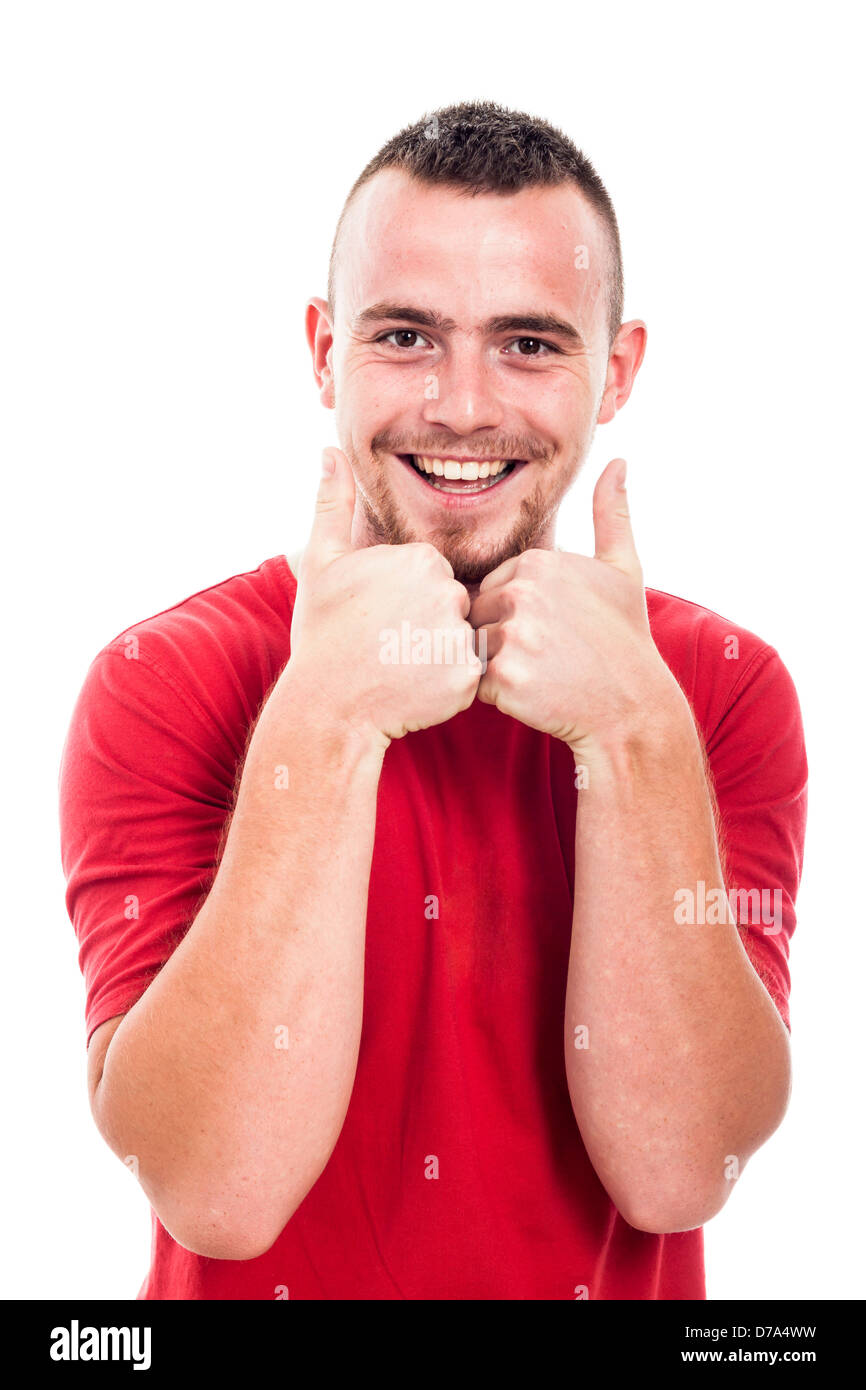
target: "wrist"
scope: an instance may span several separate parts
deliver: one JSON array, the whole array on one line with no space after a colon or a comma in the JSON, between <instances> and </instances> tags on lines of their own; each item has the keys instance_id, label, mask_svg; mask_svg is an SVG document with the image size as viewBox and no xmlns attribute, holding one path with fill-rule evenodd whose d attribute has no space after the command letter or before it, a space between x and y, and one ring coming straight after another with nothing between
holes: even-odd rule
<instances>
[{"instance_id":1,"label":"wrist","mask_svg":"<svg viewBox=\"0 0 866 1390\"><path fill-rule=\"evenodd\" d=\"M640 698L622 709L616 719L574 739L567 740L577 766L608 768L618 775L639 765L670 757L672 750L681 750L697 742L697 733L692 713L684 693L668 667L662 662L663 668L641 685Z\"/></svg>"},{"instance_id":2,"label":"wrist","mask_svg":"<svg viewBox=\"0 0 866 1390\"><path fill-rule=\"evenodd\" d=\"M300 662L289 659L263 710L258 724L265 721L269 727L291 728L294 740L300 739L313 756L337 763L344 768L356 766L375 770L377 776L391 740L363 713L344 706L331 697L318 672L307 670Z\"/></svg>"}]
</instances>

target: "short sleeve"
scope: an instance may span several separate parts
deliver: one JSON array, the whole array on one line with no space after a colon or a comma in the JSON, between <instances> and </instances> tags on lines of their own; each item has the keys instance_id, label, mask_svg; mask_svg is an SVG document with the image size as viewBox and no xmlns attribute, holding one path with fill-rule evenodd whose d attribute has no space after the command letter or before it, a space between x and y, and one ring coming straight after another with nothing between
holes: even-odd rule
<instances>
[{"instance_id":1,"label":"short sleeve","mask_svg":"<svg viewBox=\"0 0 866 1390\"><path fill-rule=\"evenodd\" d=\"M78 938L80 964L86 987L86 1038L108 1018L126 1012L141 996L185 934L212 883L233 796L236 761L230 745L189 692L155 662L146 658L132 638L104 648L91 666L75 708L63 752L60 775L61 854L67 882L67 908Z\"/></svg>"},{"instance_id":2,"label":"short sleeve","mask_svg":"<svg viewBox=\"0 0 866 1390\"><path fill-rule=\"evenodd\" d=\"M774 648L761 646L735 684L724 713L706 747L718 807L719 838L729 899L749 958L790 1031L789 996L790 991L789 946L796 923L795 904L802 870L806 821L808 771L801 711L792 678Z\"/></svg>"}]
</instances>

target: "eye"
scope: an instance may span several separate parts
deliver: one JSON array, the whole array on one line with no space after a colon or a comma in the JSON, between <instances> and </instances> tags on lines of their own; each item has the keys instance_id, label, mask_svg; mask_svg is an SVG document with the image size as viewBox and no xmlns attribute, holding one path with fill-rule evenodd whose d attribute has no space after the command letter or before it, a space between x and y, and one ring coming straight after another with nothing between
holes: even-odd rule
<instances>
[{"instance_id":1,"label":"eye","mask_svg":"<svg viewBox=\"0 0 866 1390\"><path fill-rule=\"evenodd\" d=\"M532 337L522 337L515 340L505 348L506 352L510 346L516 345L518 349L518 355L525 356L544 356L551 352L555 353L559 351L554 345Z\"/></svg>"},{"instance_id":2,"label":"eye","mask_svg":"<svg viewBox=\"0 0 866 1390\"><path fill-rule=\"evenodd\" d=\"M430 345L424 337L417 330L402 329L394 330L376 340L379 342L390 342L396 347L409 349L424 345Z\"/></svg>"}]
</instances>

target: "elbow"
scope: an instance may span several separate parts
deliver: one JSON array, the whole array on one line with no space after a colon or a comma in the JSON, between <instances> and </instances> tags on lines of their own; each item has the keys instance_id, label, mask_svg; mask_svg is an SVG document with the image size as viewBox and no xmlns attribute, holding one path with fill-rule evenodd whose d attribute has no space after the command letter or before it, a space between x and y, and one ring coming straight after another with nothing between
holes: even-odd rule
<instances>
[{"instance_id":1,"label":"elbow","mask_svg":"<svg viewBox=\"0 0 866 1390\"><path fill-rule=\"evenodd\" d=\"M256 1183L236 1175L227 1181L224 1174L201 1181L191 1191L188 1179L182 1184L177 1177L157 1183L148 1180L148 1173L140 1173L139 1180L160 1223L176 1243L195 1255L215 1260L248 1262L261 1257L272 1248L320 1176L326 1165L317 1163L293 1181L280 1182L279 1192L272 1192L270 1201L265 1200Z\"/></svg>"},{"instance_id":2,"label":"elbow","mask_svg":"<svg viewBox=\"0 0 866 1390\"><path fill-rule=\"evenodd\" d=\"M296 1174L269 1182L251 1175L249 1157L215 1172L212 1165L192 1164L186 1151L154 1142L151 1134L145 1143L106 1106L102 1085L94 1088L92 1103L94 1117L104 1140L135 1176L161 1226L178 1245L193 1254L208 1259L245 1262L255 1260L269 1251L322 1173L330 1155L305 1155Z\"/></svg>"},{"instance_id":3,"label":"elbow","mask_svg":"<svg viewBox=\"0 0 866 1390\"><path fill-rule=\"evenodd\" d=\"M784 1116L790 1093L790 1073L783 1055L778 1078L759 1105L753 1103L737 1125L730 1125L720 1141L716 1133L709 1143L695 1144L675 1155L668 1152L667 1161L644 1170L636 1182L634 1170L629 1173L629 1180L608 1189L611 1199L627 1223L640 1231L658 1235L680 1233L700 1228L716 1216L726 1204L749 1159L774 1132Z\"/></svg>"},{"instance_id":4,"label":"elbow","mask_svg":"<svg viewBox=\"0 0 866 1390\"><path fill-rule=\"evenodd\" d=\"M166 1200L157 1193L147 1192L148 1198L156 1217L172 1239L190 1253L207 1259L246 1262L259 1258L272 1248L300 1203L289 1204L278 1213L258 1211L249 1206L233 1206L230 1210L225 1203L202 1203L200 1197L195 1202L179 1203L175 1200Z\"/></svg>"},{"instance_id":5,"label":"elbow","mask_svg":"<svg viewBox=\"0 0 866 1390\"><path fill-rule=\"evenodd\" d=\"M232 1228L218 1221L202 1222L191 1219L164 1217L156 1210L156 1215L172 1239L180 1246L194 1255L213 1260L244 1262L254 1260L265 1254L274 1244L278 1236L265 1233L257 1237L255 1232L248 1228Z\"/></svg>"},{"instance_id":6,"label":"elbow","mask_svg":"<svg viewBox=\"0 0 866 1390\"><path fill-rule=\"evenodd\" d=\"M693 1183L679 1191L662 1191L633 1193L613 1199L620 1214L629 1225L642 1232L659 1235L682 1233L702 1227L722 1210L735 1183L725 1179L703 1184Z\"/></svg>"},{"instance_id":7,"label":"elbow","mask_svg":"<svg viewBox=\"0 0 866 1390\"><path fill-rule=\"evenodd\" d=\"M681 1233L700 1228L716 1215L724 1203L724 1198L721 1202L669 1204L640 1206L617 1206L620 1213L628 1224L639 1231L659 1235Z\"/></svg>"}]
</instances>

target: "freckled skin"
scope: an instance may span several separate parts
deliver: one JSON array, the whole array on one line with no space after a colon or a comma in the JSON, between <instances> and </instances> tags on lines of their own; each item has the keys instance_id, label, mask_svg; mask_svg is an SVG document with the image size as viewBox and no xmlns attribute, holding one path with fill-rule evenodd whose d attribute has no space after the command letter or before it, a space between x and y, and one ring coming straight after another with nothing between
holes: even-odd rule
<instances>
[{"instance_id":1,"label":"freckled skin","mask_svg":"<svg viewBox=\"0 0 866 1390\"><path fill-rule=\"evenodd\" d=\"M503 560L530 547L553 548L556 510L588 453L596 423L608 421L627 398L644 353L645 327L636 321L622 326L610 352L607 313L607 242L605 224L576 187L534 188L513 195L475 194L421 183L396 170L384 170L359 191L343 224L337 258L334 317L323 299L309 303L307 327L323 403L335 409L339 444L352 466L358 490L353 537L355 546L427 539L437 545L462 580L475 585ZM527 459L527 465L472 508L446 509L440 495L410 475L396 453L449 453ZM551 313L575 327L583 342L517 330L484 331L494 315ZM446 332L394 318L359 327L359 313L379 303L427 308L454 323ZM402 328L403 338L385 343L376 340Z\"/></svg>"}]
</instances>

